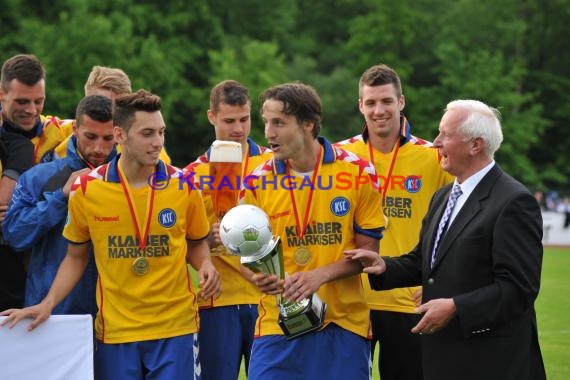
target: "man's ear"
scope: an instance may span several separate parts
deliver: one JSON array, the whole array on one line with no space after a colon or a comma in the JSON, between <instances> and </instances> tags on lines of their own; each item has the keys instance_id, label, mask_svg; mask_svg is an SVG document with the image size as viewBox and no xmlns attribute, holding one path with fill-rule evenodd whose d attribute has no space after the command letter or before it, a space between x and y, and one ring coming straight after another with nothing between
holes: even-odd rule
<instances>
[{"instance_id":1,"label":"man's ear","mask_svg":"<svg viewBox=\"0 0 570 380\"><path fill-rule=\"evenodd\" d=\"M115 142L121 144L119 143L123 143L126 139L127 138L125 130L123 128L116 126L114 126L113 129L113 134Z\"/></svg>"},{"instance_id":2,"label":"man's ear","mask_svg":"<svg viewBox=\"0 0 570 380\"><path fill-rule=\"evenodd\" d=\"M308 133L312 135L313 132L311 131L315 128L315 124L314 122L306 121L304 122L303 123L303 129L308 132Z\"/></svg>"},{"instance_id":3,"label":"man's ear","mask_svg":"<svg viewBox=\"0 0 570 380\"><path fill-rule=\"evenodd\" d=\"M480 137L476 137L471 141L472 145L470 149L472 155L476 155L483 151L485 148L485 141L484 139Z\"/></svg>"},{"instance_id":4,"label":"man's ear","mask_svg":"<svg viewBox=\"0 0 570 380\"><path fill-rule=\"evenodd\" d=\"M405 96L402 94L400 97L399 101L398 99L399 107L399 111L402 112L405 107Z\"/></svg>"},{"instance_id":5,"label":"man's ear","mask_svg":"<svg viewBox=\"0 0 570 380\"><path fill-rule=\"evenodd\" d=\"M213 112L209 109L208 108L207 115L208 120L212 126L215 126L215 116Z\"/></svg>"}]
</instances>

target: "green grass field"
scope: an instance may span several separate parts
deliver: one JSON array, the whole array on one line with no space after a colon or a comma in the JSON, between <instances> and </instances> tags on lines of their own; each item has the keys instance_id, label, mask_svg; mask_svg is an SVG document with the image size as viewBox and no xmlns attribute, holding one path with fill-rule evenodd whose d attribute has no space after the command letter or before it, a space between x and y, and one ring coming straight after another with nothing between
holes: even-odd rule
<instances>
[{"instance_id":1,"label":"green grass field","mask_svg":"<svg viewBox=\"0 0 570 380\"><path fill-rule=\"evenodd\" d=\"M548 380L565 380L570 379L570 363L569 359L570 345L570 325L568 324L570 311L570 275L570 249L554 248L545 248L542 273L541 290L536 305L540 342ZM378 380L377 365L375 361L373 373L373 379ZM243 367L238 380L246 380Z\"/></svg>"}]
</instances>

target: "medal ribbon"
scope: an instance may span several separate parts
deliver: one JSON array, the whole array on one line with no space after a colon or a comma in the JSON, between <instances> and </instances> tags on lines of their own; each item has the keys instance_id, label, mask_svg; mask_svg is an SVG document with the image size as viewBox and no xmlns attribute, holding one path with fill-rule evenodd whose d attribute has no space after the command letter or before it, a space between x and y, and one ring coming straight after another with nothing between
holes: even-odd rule
<instances>
[{"instance_id":1,"label":"medal ribbon","mask_svg":"<svg viewBox=\"0 0 570 380\"><path fill-rule=\"evenodd\" d=\"M150 192L147 196L147 201L144 224L145 228L144 231L144 235L141 235L141 229L136 210L136 206L134 203L134 196L132 196L129 186L123 176L122 170L119 164L117 163L119 179L123 189L129 208L139 243L139 247L143 250L146 246L152 217L152 213L154 198L154 187L151 186Z\"/></svg>"},{"instance_id":2,"label":"medal ribbon","mask_svg":"<svg viewBox=\"0 0 570 380\"><path fill-rule=\"evenodd\" d=\"M298 209L296 203L294 195L290 175L290 167L287 161L287 171L289 187L289 192L293 208L296 224L297 233L300 239L302 239L305 233L308 226L309 220L310 211L312 202L313 194L315 189L318 170L321 160L323 149L321 145L315 166L313 170L312 183L311 189L309 191L309 195L306 208L305 213L303 220L303 225L301 225L299 217Z\"/></svg>"},{"instance_id":3,"label":"medal ribbon","mask_svg":"<svg viewBox=\"0 0 570 380\"><path fill-rule=\"evenodd\" d=\"M393 149L394 153L392 155L390 166L387 174L386 185L382 192L382 204L384 207L385 199L388 187L389 187L392 174L400 147L400 138L399 135L394 148ZM371 143L369 143L369 153L370 161L375 168L373 148Z\"/></svg>"}]
</instances>

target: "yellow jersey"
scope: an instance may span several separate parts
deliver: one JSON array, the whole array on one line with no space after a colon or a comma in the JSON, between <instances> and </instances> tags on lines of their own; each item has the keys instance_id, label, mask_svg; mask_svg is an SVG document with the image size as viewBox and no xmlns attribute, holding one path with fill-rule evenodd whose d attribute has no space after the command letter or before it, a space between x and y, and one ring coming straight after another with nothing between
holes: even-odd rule
<instances>
[{"instance_id":1,"label":"yellow jersey","mask_svg":"<svg viewBox=\"0 0 570 380\"><path fill-rule=\"evenodd\" d=\"M385 256L400 256L409 252L417 245L423 218L428 209L433 194L442 186L453 181L453 177L441 169L439 153L431 144L410 134L410 126L406 119L402 117L399 146L395 147L391 153L385 154L371 147L366 136L358 135L350 139L334 144L340 148L353 152L363 159L373 162L381 181L380 191L385 197L382 210L388 221L380 245L380 255ZM367 276L363 276L366 296L371 309L407 313L415 313L416 306L412 298L413 294L419 287L401 288L385 291L372 291Z\"/></svg>"},{"instance_id":2,"label":"yellow jersey","mask_svg":"<svg viewBox=\"0 0 570 380\"><path fill-rule=\"evenodd\" d=\"M54 116L47 116L41 115L37 125L37 135L29 140L34 144L34 163L53 161L53 152L55 148L69 137L72 133L72 125L68 123L64 123L58 118Z\"/></svg>"},{"instance_id":3,"label":"yellow jersey","mask_svg":"<svg viewBox=\"0 0 570 380\"><path fill-rule=\"evenodd\" d=\"M72 188L67 219L63 234L71 243L83 243L91 241L99 274L96 295L99 310L95 322L96 338L103 343L124 343L167 338L197 332L199 324L196 297L186 265L187 239L198 240L205 238L209 232L209 226L200 193L185 186L178 180L184 174L181 170L159 161L154 176L159 179L154 189L149 186L133 189L122 179L116 159L78 178Z\"/></svg>"},{"instance_id":4,"label":"yellow jersey","mask_svg":"<svg viewBox=\"0 0 570 380\"><path fill-rule=\"evenodd\" d=\"M242 195L242 202L255 205L261 208L269 215L273 232L281 237L285 271L290 274L301 271L308 271L344 259L343 251L355 248L354 236L358 233L380 239L384 225L384 217L377 211L381 206L381 197L375 189L378 185L378 178L372 165L349 152L333 147L327 140L318 137L322 148L320 161L314 173L307 175L290 174L285 162L273 159L265 163L253 172ZM360 276L356 275L323 284L318 291L318 295L327 305L324 325L334 323L342 328L364 337L370 337L369 309L364 295ZM263 295L259 307L259 317L256 323L255 335L282 334L278 321L278 312L275 296ZM307 220L305 234L299 233L297 220Z\"/></svg>"},{"instance_id":5,"label":"yellow jersey","mask_svg":"<svg viewBox=\"0 0 570 380\"><path fill-rule=\"evenodd\" d=\"M240 270L240 259L238 256L227 254L229 255L212 256L212 261L220 274L222 283L222 291L219 297L216 299L211 298L206 300L199 298L199 308L206 308L245 304L258 304L261 294L257 288L243 277ZM252 139L248 138L248 152L242 164L242 178L262 163L270 159L272 153L270 150L255 143ZM207 181L199 179L210 175L209 165L210 149L204 154L184 168L188 172L195 172L193 179L198 185ZM215 215L211 196L206 192L202 192L205 209L210 223L220 222Z\"/></svg>"}]
</instances>

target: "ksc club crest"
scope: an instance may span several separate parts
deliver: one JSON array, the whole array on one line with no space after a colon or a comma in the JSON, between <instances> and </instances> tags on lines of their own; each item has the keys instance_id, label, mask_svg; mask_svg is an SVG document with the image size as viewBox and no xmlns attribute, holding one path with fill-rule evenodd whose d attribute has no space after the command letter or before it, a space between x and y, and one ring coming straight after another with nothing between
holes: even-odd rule
<instances>
[{"instance_id":1,"label":"ksc club crest","mask_svg":"<svg viewBox=\"0 0 570 380\"><path fill-rule=\"evenodd\" d=\"M166 209L161 210L158 215L158 220L160 225L166 228L170 228L175 225L176 221L176 215L175 211L169 208L164 208Z\"/></svg>"},{"instance_id":2,"label":"ksc club crest","mask_svg":"<svg viewBox=\"0 0 570 380\"><path fill-rule=\"evenodd\" d=\"M331 212L336 216L345 216L350 210L350 203L348 199L344 197L340 196L342 197L336 197L331 201L330 208Z\"/></svg>"},{"instance_id":3,"label":"ksc club crest","mask_svg":"<svg viewBox=\"0 0 570 380\"><path fill-rule=\"evenodd\" d=\"M405 189L410 193L416 193L421 189L422 185L422 180L421 176L413 175L409 175L411 176L406 177L404 183Z\"/></svg>"}]
</instances>

